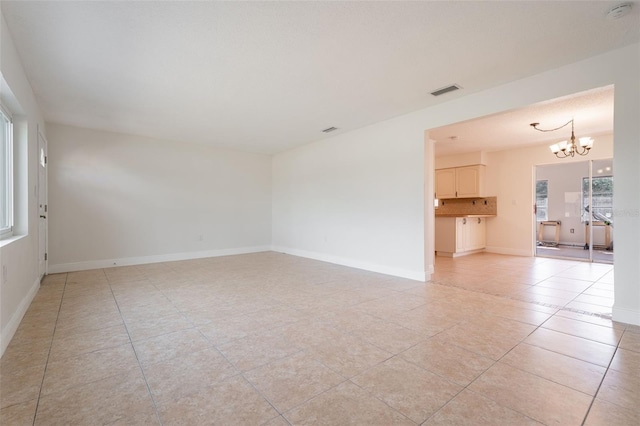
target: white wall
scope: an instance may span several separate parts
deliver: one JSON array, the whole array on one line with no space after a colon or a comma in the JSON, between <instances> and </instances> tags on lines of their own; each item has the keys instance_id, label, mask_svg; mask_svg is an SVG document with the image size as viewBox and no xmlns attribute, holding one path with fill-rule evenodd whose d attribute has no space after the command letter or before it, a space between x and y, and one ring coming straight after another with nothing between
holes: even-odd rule
<instances>
[{"instance_id":1,"label":"white wall","mask_svg":"<svg viewBox=\"0 0 640 426\"><path fill-rule=\"evenodd\" d=\"M15 139L19 142L14 152L14 166L16 173L15 207L16 211L16 237L9 242L5 241L0 242L0 264L7 269L6 281L0 273L0 355L4 352L39 287L38 266L38 215L36 191L37 177L37 137L38 125L44 131L44 122L31 87L26 77L6 24L4 18L0 15L0 71L4 81L1 87L3 102L9 98L14 115L14 125Z\"/></svg>"},{"instance_id":2,"label":"white wall","mask_svg":"<svg viewBox=\"0 0 640 426\"><path fill-rule=\"evenodd\" d=\"M391 122L385 122L280 154L275 156L273 162L273 244L275 250L420 280L425 279L423 230L424 222L424 154L423 129L395 125Z\"/></svg>"},{"instance_id":3,"label":"white wall","mask_svg":"<svg viewBox=\"0 0 640 426\"><path fill-rule=\"evenodd\" d=\"M416 277L429 269L424 256L425 241L424 230L431 229L434 218L427 214L423 222L418 217L424 214L423 202L425 195L409 177L432 175L432 162L416 161L424 151L424 130L513 109L615 83L615 153L614 168L617 177L614 203L616 207L616 291L614 319L640 325L640 264L636 259L640 248L640 174L637 165L640 161L640 78L640 46L636 44L556 69L396 118L278 155L274 157L273 239L276 246L288 252L386 271L405 271L402 275ZM517 211L513 217L531 214L532 169L531 174L524 178L530 186L529 192L512 197L508 194L497 194L500 199L509 199L508 209ZM522 235L534 233L532 225L508 222L510 229ZM513 162L501 168L504 180L522 172ZM493 241L494 246L511 247L511 242Z\"/></svg>"},{"instance_id":4,"label":"white wall","mask_svg":"<svg viewBox=\"0 0 640 426\"><path fill-rule=\"evenodd\" d=\"M560 174L568 179L573 173L569 171L582 161L583 172L589 173L584 159L593 160L611 158L613 154L613 137L609 135L592 135L596 142L588 157L559 159L552 155L548 148L549 143L520 149L491 152L487 153L487 177L489 186L494 189L498 200L498 216L487 221L487 251L505 254L532 256L537 232L533 210L535 194L535 166L546 164L563 164L567 169ZM564 205L562 201L558 211L549 211L549 220L561 219L561 241L571 241L569 230L572 226L576 231L577 241L584 243L584 227L581 223L580 216L572 217L565 217ZM569 188L560 188L559 197L564 199L564 190ZM580 191L578 176L578 186L576 191ZM578 170L579 176L584 175Z\"/></svg>"},{"instance_id":5,"label":"white wall","mask_svg":"<svg viewBox=\"0 0 640 426\"><path fill-rule=\"evenodd\" d=\"M110 266L268 250L271 242L271 158L265 155L211 148L189 143L172 142L48 123L49 161L49 271L57 272Z\"/></svg>"}]
</instances>

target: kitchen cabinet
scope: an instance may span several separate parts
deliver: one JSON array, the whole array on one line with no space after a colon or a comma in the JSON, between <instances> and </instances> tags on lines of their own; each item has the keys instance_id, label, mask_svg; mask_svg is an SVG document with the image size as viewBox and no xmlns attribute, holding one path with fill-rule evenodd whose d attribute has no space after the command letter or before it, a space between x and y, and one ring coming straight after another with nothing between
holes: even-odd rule
<instances>
[{"instance_id":1,"label":"kitchen cabinet","mask_svg":"<svg viewBox=\"0 0 640 426\"><path fill-rule=\"evenodd\" d=\"M468 238L463 247L467 251L483 249L486 247L486 218L478 218L472 217L467 219L467 228L465 232Z\"/></svg>"},{"instance_id":2,"label":"kitchen cabinet","mask_svg":"<svg viewBox=\"0 0 640 426\"><path fill-rule=\"evenodd\" d=\"M486 218L482 217L436 217L435 230L435 250L439 256L455 257L480 251L486 247Z\"/></svg>"},{"instance_id":3,"label":"kitchen cabinet","mask_svg":"<svg viewBox=\"0 0 640 426\"><path fill-rule=\"evenodd\" d=\"M440 199L463 198L484 197L485 165L475 165L462 167L441 169L435 171L435 186L436 198Z\"/></svg>"},{"instance_id":4,"label":"kitchen cabinet","mask_svg":"<svg viewBox=\"0 0 640 426\"><path fill-rule=\"evenodd\" d=\"M447 169L435 170L435 186L436 198L441 199L445 199L456 198L457 189L456 184L456 169L452 168Z\"/></svg>"}]
</instances>

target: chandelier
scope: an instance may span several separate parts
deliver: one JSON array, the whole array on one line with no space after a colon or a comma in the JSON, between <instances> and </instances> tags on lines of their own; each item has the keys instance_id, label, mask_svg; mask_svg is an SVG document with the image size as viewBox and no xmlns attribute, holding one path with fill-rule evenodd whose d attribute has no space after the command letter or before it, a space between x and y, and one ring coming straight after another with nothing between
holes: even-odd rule
<instances>
[{"instance_id":1,"label":"chandelier","mask_svg":"<svg viewBox=\"0 0 640 426\"><path fill-rule=\"evenodd\" d=\"M571 124L571 134L570 141L562 141L549 147L552 153L556 155L559 158L573 157L576 155L584 156L588 154L593 145L593 139L589 137L583 137L579 138L579 142L577 144L574 132L574 120L572 119L563 125L553 129L538 129L539 123L531 123L530 125L536 130L543 132L552 132L563 128L570 124Z\"/></svg>"}]
</instances>

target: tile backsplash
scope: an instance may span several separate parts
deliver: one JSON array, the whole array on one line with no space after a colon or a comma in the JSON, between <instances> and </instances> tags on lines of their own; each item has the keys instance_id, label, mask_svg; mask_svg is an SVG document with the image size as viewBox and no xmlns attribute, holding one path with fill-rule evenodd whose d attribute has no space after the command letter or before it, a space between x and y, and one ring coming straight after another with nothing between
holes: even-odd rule
<instances>
[{"instance_id":1,"label":"tile backsplash","mask_svg":"<svg viewBox=\"0 0 640 426\"><path fill-rule=\"evenodd\" d=\"M447 216L456 215L497 215L497 197L486 197L484 198L471 198L445 199L439 200L439 207L435 209L435 216L443 215Z\"/></svg>"}]
</instances>

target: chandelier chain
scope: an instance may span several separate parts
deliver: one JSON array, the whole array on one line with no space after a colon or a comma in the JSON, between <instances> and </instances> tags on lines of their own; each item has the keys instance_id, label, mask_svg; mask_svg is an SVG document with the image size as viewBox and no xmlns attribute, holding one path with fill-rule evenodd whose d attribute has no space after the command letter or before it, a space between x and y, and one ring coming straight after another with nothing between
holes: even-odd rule
<instances>
[{"instance_id":1,"label":"chandelier chain","mask_svg":"<svg viewBox=\"0 0 640 426\"><path fill-rule=\"evenodd\" d=\"M559 130L567 126L568 124L573 123L574 120L572 119L566 123L556 128L552 129L539 129L537 126L540 124L538 123L531 123L530 125L536 130L542 132L550 132L554 131Z\"/></svg>"}]
</instances>

